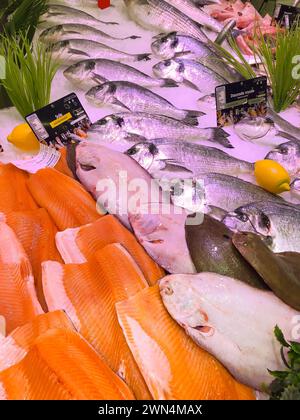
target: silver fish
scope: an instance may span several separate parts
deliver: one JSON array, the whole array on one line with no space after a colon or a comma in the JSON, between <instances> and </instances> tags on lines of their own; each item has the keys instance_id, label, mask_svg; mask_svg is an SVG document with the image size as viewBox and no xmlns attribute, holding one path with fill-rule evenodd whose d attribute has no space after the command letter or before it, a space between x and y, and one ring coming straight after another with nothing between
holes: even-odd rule
<instances>
[{"instance_id":1,"label":"silver fish","mask_svg":"<svg viewBox=\"0 0 300 420\"><path fill-rule=\"evenodd\" d=\"M111 60L101 59L97 59L95 60L85 60L72 65L64 71L64 76L71 82L86 90L105 82L113 80L120 80L132 82L145 87L174 87L178 86L174 81L166 79L155 79L140 71L128 65Z\"/></svg>"},{"instance_id":2,"label":"silver fish","mask_svg":"<svg viewBox=\"0 0 300 420\"><path fill-rule=\"evenodd\" d=\"M191 19L183 13L166 2L162 0L124 0L128 11L129 17L144 28L156 31L165 32L177 31L188 34L204 42L208 39L202 30L201 25Z\"/></svg>"},{"instance_id":3,"label":"silver fish","mask_svg":"<svg viewBox=\"0 0 300 420\"><path fill-rule=\"evenodd\" d=\"M266 243L272 251L277 253L289 251L294 252L300 252L300 238L299 234L300 226L300 209L295 206L284 203L280 203L264 201L248 204L238 208L233 212L228 213L222 221L229 228L234 231L251 232L258 234L266 239Z\"/></svg>"},{"instance_id":4,"label":"silver fish","mask_svg":"<svg viewBox=\"0 0 300 420\"><path fill-rule=\"evenodd\" d=\"M290 141L279 145L274 149L266 155L265 159L268 159L276 161L282 165L289 173L290 175L295 176L300 175L300 142L296 141Z\"/></svg>"},{"instance_id":5,"label":"silver fish","mask_svg":"<svg viewBox=\"0 0 300 420\"><path fill-rule=\"evenodd\" d=\"M180 121L168 117L138 112L140 113L120 113L107 116L101 119L92 125L89 132L92 136L94 132L97 136L97 140L106 143L121 143L122 139L127 144L136 143L138 139L149 140L162 136L166 138L171 138L175 140L190 140L199 141L204 140L218 143L227 148L233 148L227 137L229 136L225 131L219 128L200 128L187 125Z\"/></svg>"},{"instance_id":6,"label":"silver fish","mask_svg":"<svg viewBox=\"0 0 300 420\"><path fill-rule=\"evenodd\" d=\"M41 16L40 20L43 25L51 26L53 25L71 23L80 24L84 24L90 26L96 27L100 27L104 25L118 25L118 22L106 22L99 20L95 18L91 15L87 13L68 6L53 4L48 4L47 7L47 11Z\"/></svg>"},{"instance_id":7,"label":"silver fish","mask_svg":"<svg viewBox=\"0 0 300 420\"><path fill-rule=\"evenodd\" d=\"M71 40L60 41L49 46L48 50L52 55L54 59L64 65L75 63L88 58L93 59L99 58L106 59L129 62L146 61L150 60L149 54L130 54L120 51L98 42L81 39L69 39Z\"/></svg>"},{"instance_id":8,"label":"silver fish","mask_svg":"<svg viewBox=\"0 0 300 420\"><path fill-rule=\"evenodd\" d=\"M194 275L174 275L163 278L159 284L160 290L164 305L170 314L193 340L202 348L215 356L232 374L239 381L255 389L262 389L263 384L268 384L274 379L267 370L286 370L280 354L280 346L273 332L276 324L279 326L287 340L293 339L293 330L295 326L292 321L297 315L297 311L291 308L280 300L271 292L258 289L232 278L213 273L201 273Z\"/></svg>"},{"instance_id":9,"label":"silver fish","mask_svg":"<svg viewBox=\"0 0 300 420\"><path fill-rule=\"evenodd\" d=\"M124 110L132 112L144 112L148 113L168 116L176 119L181 120L190 125L198 125L198 117L202 116L203 112L196 111L182 110L177 108L171 103L162 97L145 88L131 82L118 81L114 82L107 82L101 85L94 87L86 93L87 99L98 106L111 105L119 110Z\"/></svg>"},{"instance_id":10,"label":"silver fish","mask_svg":"<svg viewBox=\"0 0 300 420\"><path fill-rule=\"evenodd\" d=\"M223 29L223 25L213 18L208 14L194 4L192 0L165 0L165 1L179 10L190 18L203 26L215 32L219 32Z\"/></svg>"},{"instance_id":11,"label":"silver fish","mask_svg":"<svg viewBox=\"0 0 300 420\"><path fill-rule=\"evenodd\" d=\"M141 142L131 147L126 153L134 159L155 178L162 178L168 176L175 179L181 172L181 177L188 178L196 177L203 173L215 172L225 174L237 176L244 173L253 173L254 165L251 163L237 159L216 148L180 141L174 141L167 139L156 139L149 142Z\"/></svg>"},{"instance_id":12,"label":"silver fish","mask_svg":"<svg viewBox=\"0 0 300 420\"><path fill-rule=\"evenodd\" d=\"M154 41L151 46L154 55L163 60L175 58L191 59L199 62L212 70L229 82L233 82L241 80L241 76L231 68L224 63L215 50L211 47L212 43L204 43L190 36L182 34L178 34L176 31L162 36Z\"/></svg>"},{"instance_id":13,"label":"silver fish","mask_svg":"<svg viewBox=\"0 0 300 420\"><path fill-rule=\"evenodd\" d=\"M190 256L185 239L185 221L187 214L170 203L170 197L157 187L149 174L130 157L91 142L82 142L76 148L75 154L71 153L70 145L68 150L69 156L69 162L75 158L76 175L85 188L90 191L97 201L99 207L105 209L114 214L128 227L132 226L141 244L156 261L171 272L181 272L194 273L195 269ZM128 195L123 189L127 189ZM160 238L157 242L154 238ZM172 229L168 229L171 225Z\"/></svg>"},{"instance_id":14,"label":"silver fish","mask_svg":"<svg viewBox=\"0 0 300 420\"><path fill-rule=\"evenodd\" d=\"M184 83L192 88L200 91L204 95L213 93L216 87L225 83L226 83L226 80L211 70L200 63L191 60L175 59L166 60L156 64L153 68L154 75L160 78L166 78L171 79L178 83Z\"/></svg>"},{"instance_id":15,"label":"silver fish","mask_svg":"<svg viewBox=\"0 0 300 420\"><path fill-rule=\"evenodd\" d=\"M271 107L268 107L268 117L273 120L274 123L279 133L290 140L293 140L300 141L300 128L297 127L290 123L286 120L278 115ZM288 135L283 135L286 134Z\"/></svg>"},{"instance_id":16,"label":"silver fish","mask_svg":"<svg viewBox=\"0 0 300 420\"><path fill-rule=\"evenodd\" d=\"M141 37L133 35L128 37L120 38L112 36L98 29L82 24L76 24L63 24L54 26L50 28L44 30L40 35L39 40L44 43L55 43L60 41L72 39L72 38L81 39L91 40L96 42L100 42L108 40L118 40L137 39Z\"/></svg>"}]
</instances>

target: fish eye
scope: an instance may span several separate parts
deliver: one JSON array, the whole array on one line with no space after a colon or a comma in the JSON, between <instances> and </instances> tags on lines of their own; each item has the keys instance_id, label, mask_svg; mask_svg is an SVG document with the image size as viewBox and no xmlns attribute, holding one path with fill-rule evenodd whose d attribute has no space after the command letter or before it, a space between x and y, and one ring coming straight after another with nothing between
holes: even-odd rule
<instances>
[{"instance_id":1,"label":"fish eye","mask_svg":"<svg viewBox=\"0 0 300 420\"><path fill-rule=\"evenodd\" d=\"M108 121L105 117L104 119L102 119L98 121L98 125L103 126L101 125L106 125Z\"/></svg>"},{"instance_id":2,"label":"fish eye","mask_svg":"<svg viewBox=\"0 0 300 420\"><path fill-rule=\"evenodd\" d=\"M249 219L248 215L244 213L240 212L237 212L237 217L240 221L245 222L247 222Z\"/></svg>"},{"instance_id":3,"label":"fish eye","mask_svg":"<svg viewBox=\"0 0 300 420\"><path fill-rule=\"evenodd\" d=\"M171 60L166 60L164 63L165 67L167 67L171 66Z\"/></svg>"},{"instance_id":4,"label":"fish eye","mask_svg":"<svg viewBox=\"0 0 300 420\"><path fill-rule=\"evenodd\" d=\"M130 148L126 153L128 156L131 156L136 154L137 152L137 148L135 147Z\"/></svg>"},{"instance_id":5,"label":"fish eye","mask_svg":"<svg viewBox=\"0 0 300 420\"><path fill-rule=\"evenodd\" d=\"M85 66L86 69L89 70L93 70L95 67L95 62L93 61L88 61Z\"/></svg>"},{"instance_id":6,"label":"fish eye","mask_svg":"<svg viewBox=\"0 0 300 420\"><path fill-rule=\"evenodd\" d=\"M280 148L280 153L286 155L287 155L289 151L287 146L284 146Z\"/></svg>"},{"instance_id":7,"label":"fish eye","mask_svg":"<svg viewBox=\"0 0 300 420\"><path fill-rule=\"evenodd\" d=\"M81 164L80 162L80 166L83 171L91 171L96 169L97 168L91 165L89 165Z\"/></svg>"},{"instance_id":8,"label":"fish eye","mask_svg":"<svg viewBox=\"0 0 300 420\"><path fill-rule=\"evenodd\" d=\"M266 214L262 213L261 216L261 222L263 227L267 228L267 230L270 230L271 226L270 220L268 216Z\"/></svg>"}]
</instances>

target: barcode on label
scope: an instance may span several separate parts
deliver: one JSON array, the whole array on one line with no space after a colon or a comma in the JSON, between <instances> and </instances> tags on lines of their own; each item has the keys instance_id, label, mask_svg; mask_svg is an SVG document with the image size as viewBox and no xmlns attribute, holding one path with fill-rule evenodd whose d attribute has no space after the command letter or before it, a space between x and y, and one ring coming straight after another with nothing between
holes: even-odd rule
<instances>
[{"instance_id":1,"label":"barcode on label","mask_svg":"<svg viewBox=\"0 0 300 420\"><path fill-rule=\"evenodd\" d=\"M43 125L40 120L37 116L36 114L33 114L28 117L27 116L27 121L36 135L40 141L42 140L46 140L49 136Z\"/></svg>"}]
</instances>

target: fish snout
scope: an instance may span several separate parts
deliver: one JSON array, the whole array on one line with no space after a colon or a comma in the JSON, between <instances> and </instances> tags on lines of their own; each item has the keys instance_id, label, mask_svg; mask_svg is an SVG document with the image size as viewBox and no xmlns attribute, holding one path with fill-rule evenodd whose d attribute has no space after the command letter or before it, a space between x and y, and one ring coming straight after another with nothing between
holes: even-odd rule
<instances>
[{"instance_id":1,"label":"fish snout","mask_svg":"<svg viewBox=\"0 0 300 420\"><path fill-rule=\"evenodd\" d=\"M160 280L159 284L160 292L162 296L170 296L174 294L174 291L168 278L164 278Z\"/></svg>"}]
</instances>

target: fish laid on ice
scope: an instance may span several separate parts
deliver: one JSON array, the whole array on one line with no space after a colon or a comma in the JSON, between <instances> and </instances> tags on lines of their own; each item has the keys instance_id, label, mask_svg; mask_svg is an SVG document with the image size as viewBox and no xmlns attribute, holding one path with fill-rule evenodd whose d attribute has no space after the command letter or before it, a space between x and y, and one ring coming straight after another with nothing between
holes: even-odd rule
<instances>
[{"instance_id":1,"label":"fish laid on ice","mask_svg":"<svg viewBox=\"0 0 300 420\"><path fill-rule=\"evenodd\" d=\"M45 208L48 212L59 230L63 230L68 228L80 226L95 221L102 216L96 207L96 203L83 187L75 180L51 168L45 168L30 176L28 183L28 187L31 193L40 207Z\"/></svg>"},{"instance_id":2,"label":"fish laid on ice","mask_svg":"<svg viewBox=\"0 0 300 420\"><path fill-rule=\"evenodd\" d=\"M233 147L228 139L229 134L222 129L218 128L201 128L190 126L182 122L169 117L138 112L136 113L120 113L107 116L101 119L92 125L89 131L91 135L96 134L99 142L108 143L116 143L134 144L137 142L137 138L150 140L162 137L186 141L190 140L199 141L204 140L218 143L224 147L229 148Z\"/></svg>"},{"instance_id":3,"label":"fish laid on ice","mask_svg":"<svg viewBox=\"0 0 300 420\"><path fill-rule=\"evenodd\" d=\"M176 59L165 60L154 65L153 70L154 75L160 78L165 78L173 80L178 83L184 83L188 86L199 91L204 95L210 94L214 92L217 86L227 83L226 80L207 67L193 60L180 59L176 58Z\"/></svg>"},{"instance_id":4,"label":"fish laid on ice","mask_svg":"<svg viewBox=\"0 0 300 420\"><path fill-rule=\"evenodd\" d=\"M282 165L289 173L290 175L295 176L300 175L300 142L295 140L294 141L290 141L279 145L266 155L265 159L268 159L276 161Z\"/></svg>"},{"instance_id":5,"label":"fish laid on ice","mask_svg":"<svg viewBox=\"0 0 300 420\"><path fill-rule=\"evenodd\" d=\"M106 364L103 360L81 335L73 331L64 329L51 329L37 338L28 353L20 362L9 368L0 372L1 400L119 400L131 400L135 397L132 392L120 377L115 374Z\"/></svg>"},{"instance_id":6,"label":"fish laid on ice","mask_svg":"<svg viewBox=\"0 0 300 420\"><path fill-rule=\"evenodd\" d=\"M256 389L262 389L262 384L269 384L273 379L268 370L281 370L285 369L280 353L280 346L273 333L275 325L279 325L287 340L292 339L293 319L298 313L278 299L272 292L259 290L235 279L212 273L202 273L195 275L178 275L168 276L161 280L160 285L161 296L166 307L171 316L181 325L189 336L202 348L214 355L232 374L239 381Z\"/></svg>"},{"instance_id":7,"label":"fish laid on ice","mask_svg":"<svg viewBox=\"0 0 300 420\"><path fill-rule=\"evenodd\" d=\"M162 303L158 286L144 290L133 297L116 305L119 321L128 344L143 375L152 395L155 400L217 400L254 399L254 392L248 388L235 381L224 367L211 355L197 346L171 318Z\"/></svg>"},{"instance_id":8,"label":"fish laid on ice","mask_svg":"<svg viewBox=\"0 0 300 420\"><path fill-rule=\"evenodd\" d=\"M294 252L300 252L300 238L299 234L300 228L300 210L297 206L289 205L285 202L281 203L277 202L261 201L245 205L226 215L222 222L229 228L234 231L248 232L252 232L262 236L271 250L276 253L289 251Z\"/></svg>"},{"instance_id":9,"label":"fish laid on ice","mask_svg":"<svg viewBox=\"0 0 300 420\"><path fill-rule=\"evenodd\" d=\"M175 58L181 58L199 61L202 64L209 68L229 82L233 82L241 80L241 76L223 62L216 51L214 51L211 44L205 43L185 34L180 34L175 32L164 35L154 41L151 46L154 55L163 60Z\"/></svg>"},{"instance_id":10,"label":"fish laid on ice","mask_svg":"<svg viewBox=\"0 0 300 420\"><path fill-rule=\"evenodd\" d=\"M174 31L185 33L198 39L204 42L208 39L202 30L202 26L165 1L161 0L124 0L128 11L129 17L144 28L156 31L168 33Z\"/></svg>"},{"instance_id":11,"label":"fish laid on ice","mask_svg":"<svg viewBox=\"0 0 300 420\"><path fill-rule=\"evenodd\" d=\"M232 237L233 233L221 222L205 215L203 223L196 225L186 225L186 239L190 254L196 269L198 273L205 272L210 272L235 278L257 288L263 289L267 288L261 277L257 274L255 270L241 255L232 243Z\"/></svg>"},{"instance_id":12,"label":"fish laid on ice","mask_svg":"<svg viewBox=\"0 0 300 420\"><path fill-rule=\"evenodd\" d=\"M190 125L198 125L198 119L196 119L204 114L199 111L193 111L178 109L171 103L161 96L145 88L131 82L119 81L107 82L101 85L94 87L86 93L86 98L96 105L99 106L111 105L119 110L133 112L142 112L168 116L175 119L181 120Z\"/></svg>"},{"instance_id":13,"label":"fish laid on ice","mask_svg":"<svg viewBox=\"0 0 300 420\"><path fill-rule=\"evenodd\" d=\"M90 262L82 264L69 264L65 265L50 261L43 263L43 283L47 304L50 310L64 310L72 321L76 329L93 347L104 359L117 375L125 381L132 390L136 398L144 400L151 398L149 391L130 351L118 322L115 305L118 302L129 298L149 286L139 268L127 251L120 244L111 244L98 251Z\"/></svg>"},{"instance_id":14,"label":"fish laid on ice","mask_svg":"<svg viewBox=\"0 0 300 420\"><path fill-rule=\"evenodd\" d=\"M111 215L106 215L93 223L76 228L70 229L57 233L56 240L57 246L66 264L81 264L86 262L92 258L95 253L110 244L119 243L128 251L142 272L144 276L150 285L154 285L164 274L164 270L159 267L148 255L132 233L121 224L115 216Z\"/></svg>"},{"instance_id":15,"label":"fish laid on ice","mask_svg":"<svg viewBox=\"0 0 300 420\"><path fill-rule=\"evenodd\" d=\"M284 136L290 140L293 140L300 141L300 128L299 128L288 122L288 121L281 117L270 107L268 107L268 117L273 120L274 123L277 129L278 133ZM287 133L289 137L286 135Z\"/></svg>"},{"instance_id":16,"label":"fish laid on ice","mask_svg":"<svg viewBox=\"0 0 300 420\"><path fill-rule=\"evenodd\" d=\"M24 358L38 337L49 330L54 328L74 330L74 326L64 311L58 310L59 311L48 312L44 314L38 315L29 322L15 329L6 337L0 337L0 371L1 371L17 363Z\"/></svg>"},{"instance_id":17,"label":"fish laid on ice","mask_svg":"<svg viewBox=\"0 0 300 420\"><path fill-rule=\"evenodd\" d=\"M13 230L5 223L1 221L0 224L0 314L5 317L7 334L16 328L30 321L37 315L43 313L42 309L38 301L34 285L34 280L30 263L28 258L22 246L18 240Z\"/></svg>"},{"instance_id":18,"label":"fish laid on ice","mask_svg":"<svg viewBox=\"0 0 300 420\"><path fill-rule=\"evenodd\" d=\"M51 44L48 48L48 50L56 61L64 65L75 63L81 60L88 59L96 59L98 58L129 62L146 61L150 60L149 54L129 54L125 52L117 50L111 47L101 43L89 40L81 39L70 39Z\"/></svg>"},{"instance_id":19,"label":"fish laid on ice","mask_svg":"<svg viewBox=\"0 0 300 420\"><path fill-rule=\"evenodd\" d=\"M45 13L40 18L41 23L48 26L62 24L70 23L77 24L83 24L94 27L101 27L104 25L118 25L118 22L105 22L98 19L87 13L77 9L70 7L62 5L54 4L49 4Z\"/></svg>"},{"instance_id":20,"label":"fish laid on ice","mask_svg":"<svg viewBox=\"0 0 300 420\"><path fill-rule=\"evenodd\" d=\"M270 250L260 237L252 233L236 233L233 237L233 242L235 246L241 254L253 267L260 275L273 292L277 296L287 304L295 309L300 310L300 281L299 277L300 267L300 253L292 252L275 253Z\"/></svg>"},{"instance_id":21,"label":"fish laid on ice","mask_svg":"<svg viewBox=\"0 0 300 420\"><path fill-rule=\"evenodd\" d=\"M91 40L96 42L109 41L119 41L131 39L137 39L141 37L133 35L126 37L121 38L110 35L100 30L90 26L82 24L68 23L64 23L66 24L57 25L50 28L44 30L39 37L39 41L50 44L65 40L74 39L74 38L79 39Z\"/></svg>"},{"instance_id":22,"label":"fish laid on ice","mask_svg":"<svg viewBox=\"0 0 300 420\"><path fill-rule=\"evenodd\" d=\"M185 173L185 178L189 178L199 176L200 174L212 172L237 176L241 174L253 173L255 166L251 163L237 159L222 151L216 148L180 141L173 141L169 139L155 139L148 142L141 142L131 147L126 153L134 159L155 178L171 177L176 179L176 175L180 172Z\"/></svg>"},{"instance_id":23,"label":"fish laid on ice","mask_svg":"<svg viewBox=\"0 0 300 420\"><path fill-rule=\"evenodd\" d=\"M103 206L122 221L125 226L132 227L136 236L141 244L157 264L171 272L195 272L186 244L184 227L187 213L170 204L170 196L159 189L148 173L136 162L128 156L92 142L82 142L76 148L76 173L79 179L86 189L92 193L97 200L99 206ZM118 195L121 184L124 189L124 178L126 174L126 179L128 192L126 200ZM116 188L115 192L109 191L106 195L108 185L106 180ZM135 184L138 179L138 185Z\"/></svg>"},{"instance_id":24,"label":"fish laid on ice","mask_svg":"<svg viewBox=\"0 0 300 420\"><path fill-rule=\"evenodd\" d=\"M115 61L103 59L98 59L94 60L84 60L78 63L72 65L64 71L64 76L71 82L77 85L83 89L89 89L107 81L119 80L131 82L146 87L175 87L179 86L174 81L165 79L158 79L151 77L144 73L126 64Z\"/></svg>"}]
</instances>

